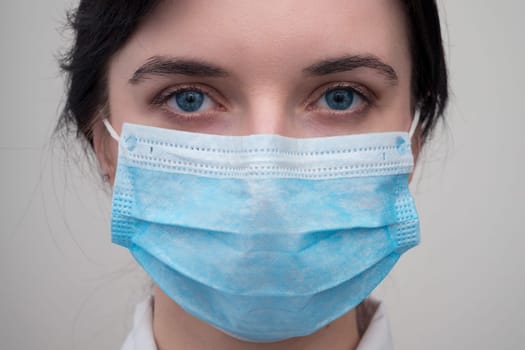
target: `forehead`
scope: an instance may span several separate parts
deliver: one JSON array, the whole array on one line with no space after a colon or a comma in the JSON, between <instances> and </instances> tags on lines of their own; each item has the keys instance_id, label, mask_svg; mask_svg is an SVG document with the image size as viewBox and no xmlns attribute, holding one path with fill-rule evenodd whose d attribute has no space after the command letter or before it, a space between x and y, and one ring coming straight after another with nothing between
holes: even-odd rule
<instances>
[{"instance_id":1,"label":"forehead","mask_svg":"<svg viewBox=\"0 0 525 350\"><path fill-rule=\"evenodd\" d=\"M123 51L138 60L143 60L156 55L164 55L197 58L213 62L233 71L266 67L279 67L284 70L297 65L307 65L316 60L350 54L372 54L389 62L402 76L405 63L409 60L408 41L404 15L398 0L276 0L254 1L224 0L165 0L150 14L132 37Z\"/></svg>"}]
</instances>

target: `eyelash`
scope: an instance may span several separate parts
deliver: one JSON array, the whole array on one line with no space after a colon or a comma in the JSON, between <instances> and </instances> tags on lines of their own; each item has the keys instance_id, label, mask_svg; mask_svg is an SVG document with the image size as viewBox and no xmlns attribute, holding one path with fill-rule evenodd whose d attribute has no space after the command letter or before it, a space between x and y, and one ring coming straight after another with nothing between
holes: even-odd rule
<instances>
[{"instance_id":1,"label":"eyelash","mask_svg":"<svg viewBox=\"0 0 525 350\"><path fill-rule=\"evenodd\" d=\"M375 104L376 97L370 90L359 84L353 84L341 82L339 83L331 83L322 87L309 97L304 104L307 111L313 111L323 109L315 106L325 94L332 90L339 89L349 89L360 97L364 101L363 106L353 111L341 110L341 111L326 109L323 113L340 116L357 113L361 113ZM175 88L168 89L155 96L151 102L151 105L163 109L171 115L183 119L189 119L202 118L211 111L195 112L176 112L167 106L167 102L177 94L187 91L197 91L205 95L212 100L214 104L218 105L219 110L225 109L222 103L218 102L218 93L214 92L211 88L206 88L199 85L190 85L179 86Z\"/></svg>"},{"instance_id":2,"label":"eyelash","mask_svg":"<svg viewBox=\"0 0 525 350\"><path fill-rule=\"evenodd\" d=\"M201 93L212 100L213 103L217 105L219 110L223 110L224 108L222 103L216 101L221 99L217 96L219 94L215 92L210 88L208 88L197 85L187 84L189 85L185 85L167 89L156 96L155 96L151 102L151 105L162 109L169 113L169 114L182 119L194 119L210 112L211 111L196 112L188 113L180 112L176 112L167 106L168 101L172 98L177 94L187 91L196 91Z\"/></svg>"},{"instance_id":3,"label":"eyelash","mask_svg":"<svg viewBox=\"0 0 525 350\"><path fill-rule=\"evenodd\" d=\"M330 91L340 89L349 89L364 101L364 106L359 108L357 111L352 111L344 110L340 111L334 110L327 110L324 112L334 115L345 115L363 112L365 110L371 106L375 106L375 96L370 90L359 84L354 84L342 82L337 83L331 83L321 87L318 91L313 94L313 102L312 98L308 98L306 105L306 109L309 111L314 111L321 108L315 106L321 99L324 95Z\"/></svg>"}]
</instances>

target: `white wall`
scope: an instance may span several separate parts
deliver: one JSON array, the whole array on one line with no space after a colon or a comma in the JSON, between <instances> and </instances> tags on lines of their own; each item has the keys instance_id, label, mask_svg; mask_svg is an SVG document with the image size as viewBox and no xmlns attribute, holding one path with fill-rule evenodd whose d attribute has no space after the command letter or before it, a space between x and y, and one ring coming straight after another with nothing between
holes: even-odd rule
<instances>
[{"instance_id":1,"label":"white wall","mask_svg":"<svg viewBox=\"0 0 525 350\"><path fill-rule=\"evenodd\" d=\"M502 1L442 0L448 34L447 42L453 95L446 130L441 131L427 150L413 185L422 221L422 245L406 254L375 294L387 302L397 349L519 349L525 341L525 291L522 255L525 231L522 227L525 205L525 140L524 84L525 38L521 17L525 10L523 1ZM63 95L63 88L54 57L66 40L58 34L68 0L32 1L20 0L0 3L0 165L0 337L2 349L117 349L129 326L133 305L147 291L147 280L124 250L109 243L109 197L84 156L68 147L68 157L49 141Z\"/></svg>"},{"instance_id":2,"label":"white wall","mask_svg":"<svg viewBox=\"0 0 525 350\"><path fill-rule=\"evenodd\" d=\"M524 84L525 38L522 17L525 6L522 1L451 1L443 1L448 38L451 84L454 94L448 116L448 130L437 139L427 153L426 160L414 189L422 220L422 245L408 254L380 291L388 303L398 349L516 349L524 347L525 301L525 278L522 248L525 242L523 223L525 204L525 140Z\"/></svg>"}]
</instances>

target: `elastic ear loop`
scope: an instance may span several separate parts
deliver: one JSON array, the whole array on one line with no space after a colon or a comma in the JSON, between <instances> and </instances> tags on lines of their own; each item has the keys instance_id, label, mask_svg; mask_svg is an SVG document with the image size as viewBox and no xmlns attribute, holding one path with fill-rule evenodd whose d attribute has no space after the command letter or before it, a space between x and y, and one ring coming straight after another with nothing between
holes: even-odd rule
<instances>
[{"instance_id":1,"label":"elastic ear loop","mask_svg":"<svg viewBox=\"0 0 525 350\"><path fill-rule=\"evenodd\" d=\"M120 137L118 134L111 125L108 119L104 118L103 120L103 124L104 124L111 137L117 141L118 143L120 139Z\"/></svg>"},{"instance_id":2,"label":"elastic ear loop","mask_svg":"<svg viewBox=\"0 0 525 350\"><path fill-rule=\"evenodd\" d=\"M412 122L409 132L408 133L411 140L413 136L419 123L420 117L420 112L418 111L416 111L413 119Z\"/></svg>"}]
</instances>

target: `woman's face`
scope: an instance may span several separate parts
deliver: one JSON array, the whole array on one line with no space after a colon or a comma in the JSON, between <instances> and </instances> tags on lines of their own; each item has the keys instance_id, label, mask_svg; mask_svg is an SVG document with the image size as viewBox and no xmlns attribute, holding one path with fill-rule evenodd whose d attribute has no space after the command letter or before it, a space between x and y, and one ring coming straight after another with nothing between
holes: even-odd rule
<instances>
[{"instance_id":1,"label":"woman's face","mask_svg":"<svg viewBox=\"0 0 525 350\"><path fill-rule=\"evenodd\" d=\"M229 135L276 134L293 137L309 137L385 131L408 131L412 117L410 88L411 68L408 35L403 11L398 1L386 0L315 0L239 1L176 0L164 2L155 9L122 49L111 60L108 69L108 92L110 121L118 133L125 122L197 132ZM114 142L110 143L99 124L94 131L96 154L105 153L102 162L112 179L117 150Z\"/></svg>"}]
</instances>

